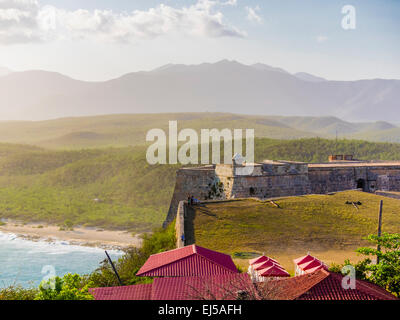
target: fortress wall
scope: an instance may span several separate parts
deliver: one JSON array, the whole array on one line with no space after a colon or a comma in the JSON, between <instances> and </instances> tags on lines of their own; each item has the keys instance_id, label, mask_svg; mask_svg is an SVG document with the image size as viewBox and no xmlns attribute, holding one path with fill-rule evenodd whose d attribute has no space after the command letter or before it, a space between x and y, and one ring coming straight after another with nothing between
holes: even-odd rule
<instances>
[{"instance_id":1,"label":"fortress wall","mask_svg":"<svg viewBox=\"0 0 400 320\"><path fill-rule=\"evenodd\" d=\"M392 168L389 170L384 170L376 168L377 169L371 169L369 175L374 181L375 190L388 191L400 191L400 169L396 168Z\"/></svg>"},{"instance_id":2,"label":"fortress wall","mask_svg":"<svg viewBox=\"0 0 400 320\"><path fill-rule=\"evenodd\" d=\"M186 205L184 201L180 201L178 205L175 227L176 239L176 248L181 248L185 246L185 242L186 241L182 240L182 235L184 235L185 219L185 205Z\"/></svg>"},{"instance_id":3,"label":"fortress wall","mask_svg":"<svg viewBox=\"0 0 400 320\"><path fill-rule=\"evenodd\" d=\"M374 192L378 190L387 191L400 191L400 165L356 165L352 166L346 165L335 165L329 166L325 164L309 166L298 164L272 165L264 163L261 171L261 166L256 166L256 170L250 175L236 175L236 169L228 165L209 166L200 168L185 168L177 171L176 183L168 214L164 226L173 221L177 213L179 202L187 199L188 193L201 201L209 199L212 190L212 186L221 181L224 189L220 197L229 199L236 198L246 198L250 197L265 198L302 195L309 194L323 194L360 188L360 183L365 192Z\"/></svg>"},{"instance_id":4,"label":"fortress wall","mask_svg":"<svg viewBox=\"0 0 400 320\"><path fill-rule=\"evenodd\" d=\"M310 181L311 189L311 194L322 194L339 191L349 190L357 188L357 184L356 173L354 169L350 167L348 168L309 168L309 172L308 176ZM361 177L362 172L358 173Z\"/></svg>"},{"instance_id":5,"label":"fortress wall","mask_svg":"<svg viewBox=\"0 0 400 320\"><path fill-rule=\"evenodd\" d=\"M276 197L306 194L310 192L310 185L308 175L304 174L296 174L292 175L280 175L252 177L241 176L235 177L232 184L230 198L239 198L252 197L263 198Z\"/></svg>"},{"instance_id":6,"label":"fortress wall","mask_svg":"<svg viewBox=\"0 0 400 320\"><path fill-rule=\"evenodd\" d=\"M175 187L167 217L164 223L164 227L174 220L176 215L179 203L181 201L187 200L188 194L193 195L195 199L201 200L205 200L207 197L210 189L210 185L214 183L215 179L215 171L213 167L209 167L211 168L206 168L180 169L177 171Z\"/></svg>"}]
</instances>

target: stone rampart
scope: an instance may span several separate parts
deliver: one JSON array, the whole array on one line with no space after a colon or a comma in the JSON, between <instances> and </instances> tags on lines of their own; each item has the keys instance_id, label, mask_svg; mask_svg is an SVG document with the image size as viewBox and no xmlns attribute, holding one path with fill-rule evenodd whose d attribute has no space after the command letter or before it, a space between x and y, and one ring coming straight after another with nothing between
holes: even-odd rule
<instances>
[{"instance_id":1,"label":"stone rampart","mask_svg":"<svg viewBox=\"0 0 400 320\"><path fill-rule=\"evenodd\" d=\"M260 199L311 194L321 194L349 190L360 189L366 192L374 192L378 190L400 192L400 162L373 162L351 161L334 162L321 164L313 164L285 161L266 161L262 163L252 164L254 170L248 171L248 165L224 165L208 166L197 168L184 168L177 171L176 183L168 214L164 226L173 221L177 213L179 202L187 199L188 195L192 195L197 199L201 201L213 199L227 199L255 197Z\"/></svg>"}]
</instances>

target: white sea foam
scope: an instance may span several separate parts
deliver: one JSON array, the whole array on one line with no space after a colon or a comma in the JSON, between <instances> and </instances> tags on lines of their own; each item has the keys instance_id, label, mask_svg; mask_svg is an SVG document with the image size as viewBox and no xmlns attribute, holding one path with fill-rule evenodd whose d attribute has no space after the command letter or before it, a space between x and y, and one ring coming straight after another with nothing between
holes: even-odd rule
<instances>
[{"instance_id":1,"label":"white sea foam","mask_svg":"<svg viewBox=\"0 0 400 320\"><path fill-rule=\"evenodd\" d=\"M51 242L44 240L33 241L22 238L15 234L0 232L0 287L5 284L10 284L16 282L28 287L32 280L36 286L43 278L42 267L49 265L54 266L57 275L61 276L66 273L75 273L86 274L92 272L98 267L100 262L106 258L103 248L89 247L71 244L67 241L61 240L55 240ZM114 261L124 252L117 250L107 250Z\"/></svg>"}]
</instances>

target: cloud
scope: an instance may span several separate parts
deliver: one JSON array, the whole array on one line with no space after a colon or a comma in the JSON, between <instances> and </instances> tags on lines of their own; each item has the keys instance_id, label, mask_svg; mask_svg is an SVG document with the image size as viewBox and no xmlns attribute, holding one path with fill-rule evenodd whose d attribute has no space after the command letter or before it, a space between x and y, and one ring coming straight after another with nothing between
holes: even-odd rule
<instances>
[{"instance_id":1,"label":"cloud","mask_svg":"<svg viewBox=\"0 0 400 320\"><path fill-rule=\"evenodd\" d=\"M316 37L316 39L318 43L322 43L328 40L328 37L323 35L320 35Z\"/></svg>"},{"instance_id":2,"label":"cloud","mask_svg":"<svg viewBox=\"0 0 400 320\"><path fill-rule=\"evenodd\" d=\"M194 4L187 7L177 8L163 4L147 10L138 10L128 13L124 12L120 13L109 10L86 10L82 9L70 11L52 6L41 6L37 0L0 0L0 44L21 43L42 41L44 42L62 38L97 40L113 42L130 42L140 39L149 39L173 33L203 37L245 37L246 33L224 22L224 16L220 9L224 6L234 6L238 4L236 0L219 1L199 0Z\"/></svg>"},{"instance_id":3,"label":"cloud","mask_svg":"<svg viewBox=\"0 0 400 320\"><path fill-rule=\"evenodd\" d=\"M0 0L0 43L9 44L21 42L40 41L40 33L38 29L37 18L36 20L39 10L39 5L37 1L31 0Z\"/></svg>"},{"instance_id":4,"label":"cloud","mask_svg":"<svg viewBox=\"0 0 400 320\"><path fill-rule=\"evenodd\" d=\"M254 7L256 8L247 7L245 8L247 13L247 19L252 22L259 23L257 24L262 24L263 20L261 16L256 13L261 10L259 6Z\"/></svg>"}]
</instances>

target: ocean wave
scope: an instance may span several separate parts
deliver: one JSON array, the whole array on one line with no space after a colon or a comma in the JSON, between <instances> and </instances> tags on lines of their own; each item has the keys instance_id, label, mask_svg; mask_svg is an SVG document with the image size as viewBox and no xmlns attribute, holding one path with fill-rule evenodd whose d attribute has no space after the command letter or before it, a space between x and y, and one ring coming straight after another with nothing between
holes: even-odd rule
<instances>
[{"instance_id":1,"label":"ocean wave","mask_svg":"<svg viewBox=\"0 0 400 320\"><path fill-rule=\"evenodd\" d=\"M66 253L79 251L80 252L95 253L104 252L104 249L97 247L91 247L74 244L70 244L70 242L64 240L60 240L54 239L53 241L43 240L32 241L32 240L25 239L15 234L11 233L5 233L0 231L0 248L9 244L18 247L22 247L28 250L27 252L28 254L37 253L60 254L66 254ZM119 255L123 254L123 251L114 249L106 250L110 253L115 255Z\"/></svg>"}]
</instances>

